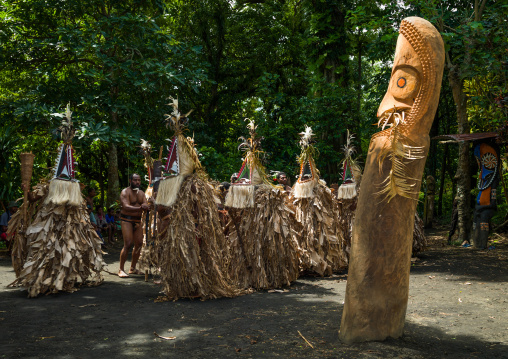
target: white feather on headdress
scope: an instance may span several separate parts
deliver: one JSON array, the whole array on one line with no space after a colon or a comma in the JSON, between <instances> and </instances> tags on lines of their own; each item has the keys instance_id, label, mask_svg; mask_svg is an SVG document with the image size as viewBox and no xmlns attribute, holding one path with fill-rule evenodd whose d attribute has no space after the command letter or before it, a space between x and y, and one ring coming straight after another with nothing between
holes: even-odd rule
<instances>
[{"instance_id":1,"label":"white feather on headdress","mask_svg":"<svg viewBox=\"0 0 508 359\"><path fill-rule=\"evenodd\" d=\"M305 126L305 131L300 133L300 134L302 137L299 143L302 147L306 147L309 146L312 136L314 135L311 127L306 125Z\"/></svg>"},{"instance_id":2,"label":"white feather on headdress","mask_svg":"<svg viewBox=\"0 0 508 359\"><path fill-rule=\"evenodd\" d=\"M144 150L148 150L148 152L151 148L151 146L149 142L143 139L141 139L141 143L140 147Z\"/></svg>"}]
</instances>

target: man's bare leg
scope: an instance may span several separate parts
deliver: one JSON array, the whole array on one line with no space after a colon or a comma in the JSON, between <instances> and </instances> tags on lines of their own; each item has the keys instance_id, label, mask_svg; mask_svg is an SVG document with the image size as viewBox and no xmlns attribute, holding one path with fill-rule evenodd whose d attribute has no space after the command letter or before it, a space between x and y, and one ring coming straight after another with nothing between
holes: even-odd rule
<instances>
[{"instance_id":1,"label":"man's bare leg","mask_svg":"<svg viewBox=\"0 0 508 359\"><path fill-rule=\"evenodd\" d=\"M120 254L120 268L118 273L118 277L125 278L130 276L125 272L124 267L125 263L127 259L128 253L133 243L133 224L125 221L121 221L121 226L124 243L124 245Z\"/></svg>"},{"instance_id":2,"label":"man's bare leg","mask_svg":"<svg viewBox=\"0 0 508 359\"><path fill-rule=\"evenodd\" d=\"M140 274L136 269L136 265L140 255L143 243L143 227L140 222L140 224L136 225L136 227L133 234L134 250L133 248L131 267L130 266L129 274Z\"/></svg>"}]
</instances>

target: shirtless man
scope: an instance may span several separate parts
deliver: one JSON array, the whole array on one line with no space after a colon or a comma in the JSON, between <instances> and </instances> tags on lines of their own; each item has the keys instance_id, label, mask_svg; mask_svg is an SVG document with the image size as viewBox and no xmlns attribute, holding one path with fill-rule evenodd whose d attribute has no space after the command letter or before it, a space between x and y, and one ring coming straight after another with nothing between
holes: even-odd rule
<instances>
[{"instance_id":1,"label":"shirtless man","mask_svg":"<svg viewBox=\"0 0 508 359\"><path fill-rule=\"evenodd\" d=\"M285 172L278 172L276 179L278 183L284 187L284 191L289 192L291 192L291 188L289 180Z\"/></svg>"},{"instance_id":2,"label":"shirtless man","mask_svg":"<svg viewBox=\"0 0 508 359\"><path fill-rule=\"evenodd\" d=\"M120 213L121 227L124 242L124 246L120 255L120 268L117 276L122 278L126 278L130 276L124 271L124 267L130 248L134 245L132 256L132 260L129 274L140 274L136 269L136 264L139 258L143 242L143 229L141 221L142 212L149 209L144 192L139 189L141 182L141 177L137 174L130 175L130 186L122 190L120 198L122 208Z\"/></svg>"}]
</instances>

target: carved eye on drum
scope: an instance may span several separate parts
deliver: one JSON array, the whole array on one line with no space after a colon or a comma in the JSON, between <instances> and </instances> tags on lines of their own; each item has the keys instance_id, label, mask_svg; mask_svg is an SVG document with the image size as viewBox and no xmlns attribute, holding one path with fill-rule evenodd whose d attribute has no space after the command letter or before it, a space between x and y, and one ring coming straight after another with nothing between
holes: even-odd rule
<instances>
[{"instance_id":1,"label":"carved eye on drum","mask_svg":"<svg viewBox=\"0 0 508 359\"><path fill-rule=\"evenodd\" d=\"M400 100L406 100L415 98L419 89L420 85L419 76L416 70L412 68L404 67L396 70L393 74L390 83L389 90L392 94L395 99Z\"/></svg>"}]
</instances>

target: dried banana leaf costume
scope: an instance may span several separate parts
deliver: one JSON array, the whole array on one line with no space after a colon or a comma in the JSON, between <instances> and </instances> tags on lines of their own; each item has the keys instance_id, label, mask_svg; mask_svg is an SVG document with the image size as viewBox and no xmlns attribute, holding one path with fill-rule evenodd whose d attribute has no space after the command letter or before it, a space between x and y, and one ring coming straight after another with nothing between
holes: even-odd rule
<instances>
[{"instance_id":1,"label":"dried banana leaf costume","mask_svg":"<svg viewBox=\"0 0 508 359\"><path fill-rule=\"evenodd\" d=\"M74 165L72 141L75 131L72 126L70 110L68 106L60 128L64 142L60 145L53 178L50 182L48 193L44 199L33 221L26 231L27 241L29 247L27 256L22 270L17 280L12 284L27 287L29 297L61 291L72 292L77 290L76 285L90 280L90 284L97 285L103 281L100 272L104 264L101 249L101 241L91 224L79 183L74 178Z\"/></svg>"},{"instance_id":2,"label":"dried banana leaf costume","mask_svg":"<svg viewBox=\"0 0 508 359\"><path fill-rule=\"evenodd\" d=\"M26 202L28 206L27 213L27 221L26 226L24 223L23 212L24 203L16 213L11 218L8 224L8 229L7 233L11 234L12 242L11 254L12 264L17 278L19 277L24 265L28 252L29 248L27 240L27 231L34 217L36 217L37 213L41 208L47 194L48 193L49 183L45 182L42 182L33 187L33 195L41 199L33 203Z\"/></svg>"},{"instance_id":3,"label":"dried banana leaf costume","mask_svg":"<svg viewBox=\"0 0 508 359\"><path fill-rule=\"evenodd\" d=\"M320 275L331 275L333 271L345 268L344 254L341 247L336 209L331 191L319 177L319 172L315 165L316 150L312 144L312 129L306 125L305 132L301 133L302 137L300 141L302 151L298 159L300 166L300 175L291 192L291 198L295 207L296 217L303 227L301 234L298 238L301 251L300 264L300 270L314 272Z\"/></svg>"},{"instance_id":4,"label":"dried banana leaf costume","mask_svg":"<svg viewBox=\"0 0 508 359\"><path fill-rule=\"evenodd\" d=\"M237 231L237 237L229 235L232 258L230 272L235 282L244 287L252 287L258 289L275 288L287 285L298 278L299 270L298 247L295 228L298 224L295 219L294 214L287 206L285 202L285 196L282 189L271 185L259 158L261 152L260 143L262 139L256 136L256 126L252 120L248 126L251 136L248 140L243 138L243 143L239 146L245 150L245 159L235 182L231 184L225 203L226 207L243 210L239 224L235 223ZM235 242L231 241L236 238Z\"/></svg>"},{"instance_id":5,"label":"dried banana leaf costume","mask_svg":"<svg viewBox=\"0 0 508 359\"><path fill-rule=\"evenodd\" d=\"M173 112L166 117L175 134L172 140L164 172L164 177L159 186L155 205L166 209L156 242L156 252L160 254L157 262L160 267L163 290L170 298L195 297L210 299L221 297L233 297L243 293L231 284L227 270L230 257L218 214L213 189L199 161L192 139L186 138L183 134L188 117L179 113L177 100L172 99Z\"/></svg>"}]
</instances>

